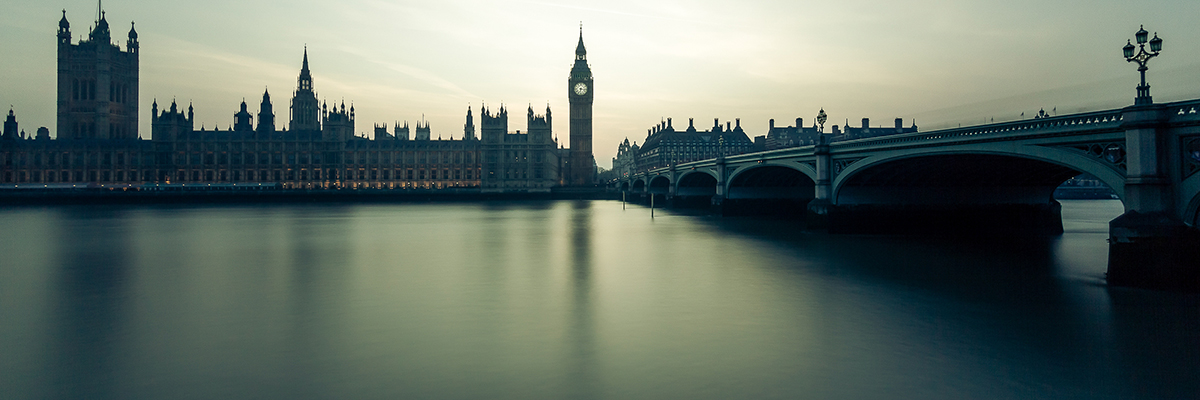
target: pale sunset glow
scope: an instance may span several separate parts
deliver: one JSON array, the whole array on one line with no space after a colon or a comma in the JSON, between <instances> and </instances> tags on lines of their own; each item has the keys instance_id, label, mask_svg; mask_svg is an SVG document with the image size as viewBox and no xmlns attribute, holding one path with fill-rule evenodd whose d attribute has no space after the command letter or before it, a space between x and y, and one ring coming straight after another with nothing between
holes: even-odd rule
<instances>
[{"instance_id":1,"label":"pale sunset glow","mask_svg":"<svg viewBox=\"0 0 1200 400\"><path fill-rule=\"evenodd\" d=\"M141 39L140 136L149 138L151 101L193 103L198 127L228 129L243 97L254 105L265 87L281 102L294 90L304 48L308 47L316 92L323 101L353 103L357 111L356 133L371 136L372 124L429 121L433 137L460 138L466 109L503 103L513 110L550 108L567 115L567 79L581 21L595 80L594 153L598 165L607 168L621 140L642 141L648 128L669 116L679 121L741 120L749 137L765 134L769 119L810 121L822 107L829 112L831 125L868 118L885 123L898 117L927 129L1016 119L1043 109L1063 113L1131 105L1137 72L1121 58L1120 48L1141 23L1166 37L1169 55L1157 60L1151 81L1158 102L1200 96L1200 52L1194 51L1200 3L1181 1L1052 1L962 2L849 0L837 2L719 1L390 1L378 0L265 2L253 1L156 2L111 0L103 4L116 41L121 42L134 20ZM55 126L55 28L64 8L77 40L95 22L97 3L83 0L49 1L16 0L1 13L0 102L14 107L24 127ZM554 134L566 146L567 118L554 120ZM275 112L286 121L286 104L279 103Z\"/></svg>"}]
</instances>

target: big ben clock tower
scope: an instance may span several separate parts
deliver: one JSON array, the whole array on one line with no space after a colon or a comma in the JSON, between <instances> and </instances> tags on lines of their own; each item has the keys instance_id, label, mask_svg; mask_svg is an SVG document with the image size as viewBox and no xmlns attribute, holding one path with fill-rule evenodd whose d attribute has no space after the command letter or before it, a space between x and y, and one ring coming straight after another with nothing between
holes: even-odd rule
<instances>
[{"instance_id":1,"label":"big ben clock tower","mask_svg":"<svg viewBox=\"0 0 1200 400\"><path fill-rule=\"evenodd\" d=\"M574 65L571 70L568 83L570 110L570 128L569 132L570 150L569 170L566 185L571 186L593 186L595 179L595 172L592 148L592 109L594 89L593 84L593 76L587 63L585 47L583 41L581 27Z\"/></svg>"}]
</instances>

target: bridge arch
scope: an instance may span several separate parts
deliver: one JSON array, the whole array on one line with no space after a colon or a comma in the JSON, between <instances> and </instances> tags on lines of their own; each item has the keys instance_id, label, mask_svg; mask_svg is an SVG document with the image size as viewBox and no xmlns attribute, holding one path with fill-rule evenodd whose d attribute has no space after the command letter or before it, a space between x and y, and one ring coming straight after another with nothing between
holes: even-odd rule
<instances>
[{"instance_id":1,"label":"bridge arch","mask_svg":"<svg viewBox=\"0 0 1200 400\"><path fill-rule=\"evenodd\" d=\"M675 183L675 188L672 206L678 208L708 209L712 206L714 197L718 192L718 179L713 172L705 170L693 170L682 173Z\"/></svg>"},{"instance_id":2,"label":"bridge arch","mask_svg":"<svg viewBox=\"0 0 1200 400\"><path fill-rule=\"evenodd\" d=\"M723 207L723 212L728 215L767 214L775 214L799 216L804 214L805 205L815 197L815 180L799 164L761 163L739 168L728 179Z\"/></svg>"},{"instance_id":3,"label":"bridge arch","mask_svg":"<svg viewBox=\"0 0 1200 400\"><path fill-rule=\"evenodd\" d=\"M1035 146L1021 146L1011 150L1005 150L982 146L972 148L964 146L950 149L916 152L893 151L873 155L851 163L832 180L832 201L836 204L851 204L864 202L862 187L877 185L888 179L906 180L906 184L925 192L926 201L934 200L962 202L963 198L938 198L929 195L928 189L935 186L964 188L971 185L966 180L977 179L976 186L1005 184L1029 187L1038 186L1046 195L1044 200L1049 201L1055 188L1067 179L1082 173L1090 174L1106 184L1123 200L1125 176L1116 166L1099 158L1066 150ZM898 198L891 201L915 201L910 198ZM988 201L999 201L1004 199L992 196ZM979 197L988 193L978 192ZM1038 194L1031 191L1027 194Z\"/></svg>"},{"instance_id":4,"label":"bridge arch","mask_svg":"<svg viewBox=\"0 0 1200 400\"><path fill-rule=\"evenodd\" d=\"M665 175L657 175L650 179L650 183L647 187L647 192L649 196L652 196L652 201L660 206L665 206L670 194L672 182L669 176Z\"/></svg>"},{"instance_id":5,"label":"bridge arch","mask_svg":"<svg viewBox=\"0 0 1200 400\"><path fill-rule=\"evenodd\" d=\"M639 178L634 180L632 186L632 190L635 192L640 193L645 191L646 183L644 179Z\"/></svg>"},{"instance_id":6,"label":"bridge arch","mask_svg":"<svg viewBox=\"0 0 1200 400\"><path fill-rule=\"evenodd\" d=\"M1113 164L1086 154L1037 146L1010 146L1006 149L987 146L964 146L928 151L892 151L866 157L847 166L834 178L831 201L843 216L839 218L837 230L869 233L975 231L993 233L1062 234L1061 207L1054 199L1054 192L1063 182L1082 173L1089 173L1108 185L1123 199L1124 193L1124 174Z\"/></svg>"},{"instance_id":7,"label":"bridge arch","mask_svg":"<svg viewBox=\"0 0 1200 400\"><path fill-rule=\"evenodd\" d=\"M659 175L652 178L649 185L650 190L657 193L661 190L661 193L667 193L671 185L670 177L663 175Z\"/></svg>"}]
</instances>

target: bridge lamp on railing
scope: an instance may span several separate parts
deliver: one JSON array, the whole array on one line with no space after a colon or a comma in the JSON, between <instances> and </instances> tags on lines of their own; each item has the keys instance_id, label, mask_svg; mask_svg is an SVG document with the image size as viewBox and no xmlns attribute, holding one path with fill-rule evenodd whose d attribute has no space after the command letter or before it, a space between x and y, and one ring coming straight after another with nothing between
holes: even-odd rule
<instances>
[{"instance_id":1,"label":"bridge lamp on railing","mask_svg":"<svg viewBox=\"0 0 1200 400\"><path fill-rule=\"evenodd\" d=\"M827 119L827 115L822 107L816 117L816 121L818 125L818 133L823 133L823 126Z\"/></svg>"},{"instance_id":2,"label":"bridge lamp on railing","mask_svg":"<svg viewBox=\"0 0 1200 400\"><path fill-rule=\"evenodd\" d=\"M1137 88L1137 96L1135 99L1135 105L1145 105L1152 104L1152 98L1149 92L1149 86L1146 82L1145 76L1147 69L1147 63L1150 59L1159 55L1161 51L1163 40L1158 37L1156 32L1153 38L1148 40L1149 33L1142 27L1135 34L1135 38L1138 43L1136 48L1129 40L1123 48L1123 54L1128 62L1136 62L1139 66L1138 70L1141 77L1141 83ZM1147 52L1145 46L1148 42L1151 50ZM1135 55L1135 49L1138 51Z\"/></svg>"}]
</instances>

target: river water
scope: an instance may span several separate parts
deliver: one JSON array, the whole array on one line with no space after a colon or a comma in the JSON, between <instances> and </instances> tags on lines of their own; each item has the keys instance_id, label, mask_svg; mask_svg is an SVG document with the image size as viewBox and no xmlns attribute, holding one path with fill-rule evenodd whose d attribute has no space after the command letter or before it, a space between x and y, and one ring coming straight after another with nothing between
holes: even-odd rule
<instances>
[{"instance_id":1,"label":"river water","mask_svg":"<svg viewBox=\"0 0 1200 400\"><path fill-rule=\"evenodd\" d=\"M1044 239L870 236L806 234L789 221L682 215L609 201L551 202L185 207L122 206L0 209L0 398L7 399L568 399L797 399L1023 399L1196 398L1200 393L1200 296L1105 287L1107 221L1122 212L1118 201L1063 201L1065 235Z\"/></svg>"}]
</instances>

